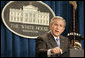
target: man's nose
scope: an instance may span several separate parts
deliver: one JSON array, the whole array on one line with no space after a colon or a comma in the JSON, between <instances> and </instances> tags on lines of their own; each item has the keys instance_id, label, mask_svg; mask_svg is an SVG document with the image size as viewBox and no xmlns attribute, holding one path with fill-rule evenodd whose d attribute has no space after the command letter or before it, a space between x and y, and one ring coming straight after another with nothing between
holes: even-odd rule
<instances>
[{"instance_id":1,"label":"man's nose","mask_svg":"<svg viewBox=\"0 0 85 58\"><path fill-rule=\"evenodd\" d=\"M59 28L61 26L58 25L55 27Z\"/></svg>"},{"instance_id":2,"label":"man's nose","mask_svg":"<svg viewBox=\"0 0 85 58\"><path fill-rule=\"evenodd\" d=\"M59 26L56 26L56 29L59 29Z\"/></svg>"}]
</instances>

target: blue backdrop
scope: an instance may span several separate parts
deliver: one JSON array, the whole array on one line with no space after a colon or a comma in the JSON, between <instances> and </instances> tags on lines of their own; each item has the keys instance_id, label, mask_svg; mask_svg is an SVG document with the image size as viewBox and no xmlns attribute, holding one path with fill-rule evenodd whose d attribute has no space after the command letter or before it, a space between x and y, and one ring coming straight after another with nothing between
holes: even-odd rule
<instances>
[{"instance_id":1,"label":"blue backdrop","mask_svg":"<svg viewBox=\"0 0 85 58\"><path fill-rule=\"evenodd\" d=\"M1 20L1 56L4 57L35 57L36 53L35 55L36 49L35 51L36 45L36 39L24 38L21 37L16 35L8 30L5 26ZM66 36L68 31L69 24L71 17L72 19L72 13L71 15L72 9L71 11L71 6L68 1L42 1L45 3L50 6L56 15L64 17L66 19L67 25L65 30L62 35ZM77 7L78 12L79 24L79 31L82 36L84 36L84 1L78 1L77 5L78 3L78 9ZM3 8L9 1L1 1L1 13ZM81 44L82 42L82 47L84 50L84 40L82 40Z\"/></svg>"}]
</instances>

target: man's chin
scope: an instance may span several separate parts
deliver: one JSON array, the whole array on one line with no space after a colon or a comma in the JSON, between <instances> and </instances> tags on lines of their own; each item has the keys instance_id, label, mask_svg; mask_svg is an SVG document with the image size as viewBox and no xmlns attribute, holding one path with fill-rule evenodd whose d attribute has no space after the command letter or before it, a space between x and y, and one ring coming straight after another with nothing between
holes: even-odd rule
<instances>
[{"instance_id":1,"label":"man's chin","mask_svg":"<svg viewBox=\"0 0 85 58\"><path fill-rule=\"evenodd\" d=\"M60 35L59 34L55 34L56 37Z\"/></svg>"}]
</instances>

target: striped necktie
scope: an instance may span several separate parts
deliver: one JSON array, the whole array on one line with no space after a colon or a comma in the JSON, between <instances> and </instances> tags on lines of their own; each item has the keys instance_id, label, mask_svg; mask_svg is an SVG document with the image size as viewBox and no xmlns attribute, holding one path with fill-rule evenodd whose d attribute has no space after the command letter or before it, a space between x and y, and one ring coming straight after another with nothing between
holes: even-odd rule
<instances>
[{"instance_id":1,"label":"striped necktie","mask_svg":"<svg viewBox=\"0 0 85 58\"><path fill-rule=\"evenodd\" d=\"M56 38L57 44L59 48L60 46L60 39L58 38Z\"/></svg>"}]
</instances>

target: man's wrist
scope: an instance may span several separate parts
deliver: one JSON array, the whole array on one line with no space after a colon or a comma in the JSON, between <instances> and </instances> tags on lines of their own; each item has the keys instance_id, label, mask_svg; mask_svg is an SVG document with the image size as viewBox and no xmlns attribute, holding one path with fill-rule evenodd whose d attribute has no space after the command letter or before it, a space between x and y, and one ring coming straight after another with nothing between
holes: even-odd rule
<instances>
[{"instance_id":1,"label":"man's wrist","mask_svg":"<svg viewBox=\"0 0 85 58\"><path fill-rule=\"evenodd\" d=\"M54 54L50 52L52 51L51 50L50 48L47 52L47 56L49 57Z\"/></svg>"}]
</instances>

